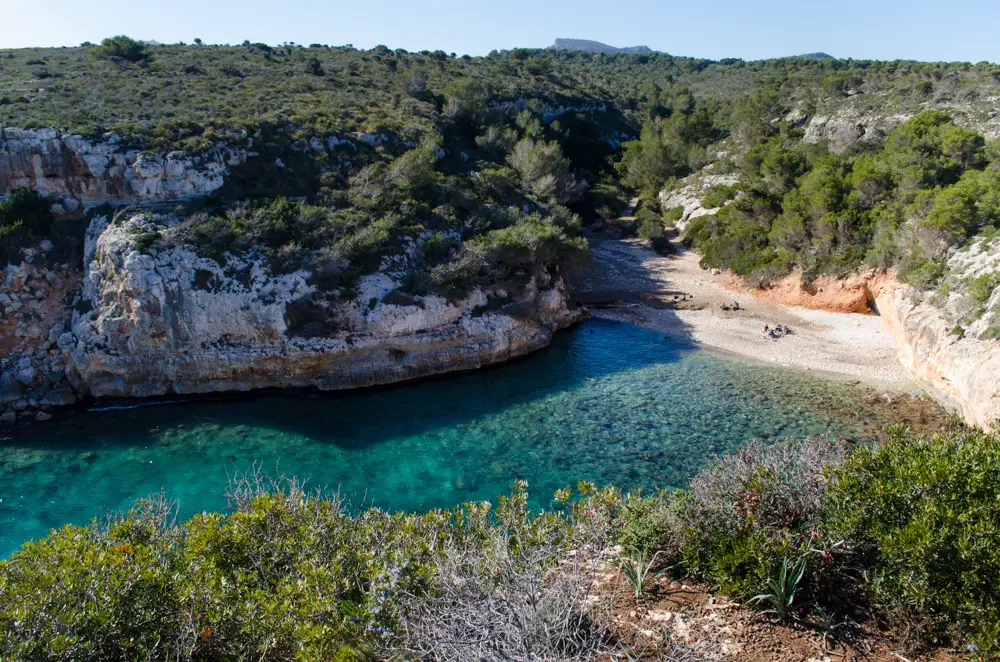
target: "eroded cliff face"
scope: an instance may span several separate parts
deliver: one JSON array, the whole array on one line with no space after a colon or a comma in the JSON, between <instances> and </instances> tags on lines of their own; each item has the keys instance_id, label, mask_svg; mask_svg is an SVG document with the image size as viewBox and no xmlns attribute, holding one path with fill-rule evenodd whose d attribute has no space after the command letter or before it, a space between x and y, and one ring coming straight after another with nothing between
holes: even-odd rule
<instances>
[{"instance_id":1,"label":"eroded cliff face","mask_svg":"<svg viewBox=\"0 0 1000 662\"><path fill-rule=\"evenodd\" d=\"M484 366L518 357L548 344L554 331L578 320L583 313L569 308L561 283L556 280L544 287L535 282L515 298L502 291L475 290L463 301L452 302L436 296L408 297L398 293L398 280L393 273L382 271L361 278L354 299L336 300L321 312L335 322L335 328L313 337L298 335L292 330L294 306L314 299L308 271L273 275L262 258L227 256L225 266L180 246L144 253L137 248L135 237L150 229L150 218L141 214L116 224L96 218L88 231L82 305L73 318L73 345L69 349L70 376L78 391L97 397L131 397L246 390L274 387L316 387L327 390L377 385Z\"/></svg>"},{"instance_id":2,"label":"eroded cliff face","mask_svg":"<svg viewBox=\"0 0 1000 662\"><path fill-rule=\"evenodd\" d=\"M901 361L914 378L938 398L960 410L967 422L986 428L1000 422L1000 341L959 336L951 333L948 324L942 317L940 308L928 302L926 294L917 291L911 287L896 283L883 287L875 298L884 323L897 344Z\"/></svg>"},{"instance_id":3,"label":"eroded cliff face","mask_svg":"<svg viewBox=\"0 0 1000 662\"><path fill-rule=\"evenodd\" d=\"M198 155L175 151L161 155L121 147L119 135L109 134L95 143L76 135L65 135L53 129L22 130L0 128L0 197L15 187L26 187L59 201L54 209L57 213L73 213L83 208L105 204L150 204L191 199L208 195L220 188L230 167L244 163L248 153L241 149L215 148Z\"/></svg>"}]
</instances>

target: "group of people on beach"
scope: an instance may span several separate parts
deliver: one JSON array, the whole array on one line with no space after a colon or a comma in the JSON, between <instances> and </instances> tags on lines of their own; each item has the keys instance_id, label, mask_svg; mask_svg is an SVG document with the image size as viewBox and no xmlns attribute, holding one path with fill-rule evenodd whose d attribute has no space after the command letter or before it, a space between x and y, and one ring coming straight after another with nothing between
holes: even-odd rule
<instances>
[{"instance_id":1,"label":"group of people on beach","mask_svg":"<svg viewBox=\"0 0 1000 662\"><path fill-rule=\"evenodd\" d=\"M773 340L777 340L792 333L791 329L785 325L779 324L772 328L768 325L765 325L763 332L764 336Z\"/></svg>"}]
</instances>

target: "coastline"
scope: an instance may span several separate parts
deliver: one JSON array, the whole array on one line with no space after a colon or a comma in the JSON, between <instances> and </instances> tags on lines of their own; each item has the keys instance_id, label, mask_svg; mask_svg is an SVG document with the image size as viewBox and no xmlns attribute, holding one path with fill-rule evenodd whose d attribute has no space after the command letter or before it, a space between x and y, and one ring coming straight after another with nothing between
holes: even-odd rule
<instances>
[{"instance_id":1,"label":"coastline","mask_svg":"<svg viewBox=\"0 0 1000 662\"><path fill-rule=\"evenodd\" d=\"M746 291L734 291L727 286L727 278L701 269L698 254L675 243L676 255L660 256L639 239L595 241L595 262L574 282L574 294L594 317L634 323L695 343L700 347L756 362L807 371L834 378L860 381L884 390L914 394L926 393L899 362L897 346L879 316L806 309L758 299ZM763 334L763 326L780 324L790 327L793 333L775 341ZM739 310L723 310L738 302Z\"/></svg>"}]
</instances>

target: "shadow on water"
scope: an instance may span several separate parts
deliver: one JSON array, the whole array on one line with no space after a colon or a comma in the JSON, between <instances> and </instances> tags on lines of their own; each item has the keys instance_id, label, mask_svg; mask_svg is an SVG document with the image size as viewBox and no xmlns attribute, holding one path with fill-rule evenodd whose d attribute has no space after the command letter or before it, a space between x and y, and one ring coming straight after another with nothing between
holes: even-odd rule
<instances>
[{"instance_id":1,"label":"shadow on water","mask_svg":"<svg viewBox=\"0 0 1000 662\"><path fill-rule=\"evenodd\" d=\"M66 413L57 421L29 426L3 442L5 446L84 448L95 442L134 445L137 434L200 424L239 425L251 422L256 429L304 436L317 441L355 450L395 439L403 426L408 434L420 434L445 426L459 425L480 417L496 415L513 405L540 400L556 392L570 392L586 382L649 366L676 362L696 348L692 341L666 337L647 330L620 323L591 320L571 330L556 334L551 345L517 361L457 375L436 377L404 384L351 391L282 393L273 391L221 397L185 397L177 401L136 401L94 402Z\"/></svg>"},{"instance_id":2,"label":"shadow on water","mask_svg":"<svg viewBox=\"0 0 1000 662\"><path fill-rule=\"evenodd\" d=\"M314 484L336 486L384 507L413 510L454 505L465 500L492 498L505 491L514 478L527 478L542 496L582 478L609 483L617 472L608 472L619 461L604 454L591 458L579 451L596 430L619 436L621 422L605 416L601 385L628 383L628 373L679 363L694 348L629 325L591 321L556 336L552 346L522 360L478 372L395 387L354 392L264 395L107 411L76 410L51 422L20 429L0 444L0 554L9 553L24 540L66 522L81 524L101 513L126 507L133 499L161 490L179 502L182 516L227 505L221 495L229 475L257 464L270 473L282 472L311 479Z\"/></svg>"}]
</instances>

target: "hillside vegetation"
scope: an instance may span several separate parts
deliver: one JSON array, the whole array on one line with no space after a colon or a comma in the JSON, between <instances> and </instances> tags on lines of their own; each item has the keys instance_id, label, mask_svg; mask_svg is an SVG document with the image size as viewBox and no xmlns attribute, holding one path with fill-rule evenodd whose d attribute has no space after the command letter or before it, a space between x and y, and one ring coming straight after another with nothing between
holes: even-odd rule
<instances>
[{"instance_id":1,"label":"hillside vegetation","mask_svg":"<svg viewBox=\"0 0 1000 662\"><path fill-rule=\"evenodd\" d=\"M932 114L882 147L875 141L840 158L826 154L821 146L803 146L796 125L819 113L914 114L926 108L949 108L967 125L980 126L1000 92L1000 66L990 64L847 61L804 57L758 62L700 60L655 53L608 54L563 50L514 49L476 58L377 47L369 51L321 45L145 45L122 36L77 48L0 51L0 124L22 128L50 127L96 139L111 130L140 150L201 152L216 146L247 147L257 155L235 169L215 199L183 212L185 227L172 236L214 253L260 247L278 257L277 268L311 267L343 285L402 250L407 236L434 237L411 278L413 295L432 287L459 292L478 281L523 280L526 273L552 263L578 263L583 246L574 237L582 222L614 219L624 207L626 186L644 193L635 231L659 242L670 213L655 206L655 194L662 186L710 165L715 171L741 168L743 198L729 210L695 229L692 235L710 263L764 281L798 264L810 274L849 270L866 261L879 267L902 263L906 277L926 286L941 272L942 251L992 223L987 208L968 219L955 220L993 184L988 166L995 162L982 140L951 126L945 114ZM926 178L901 174L910 159L959 159L936 165ZM10 227L3 236L15 248L38 234ZM365 138L327 151L311 145L354 135ZM910 217L920 217L919 230L889 241ZM285 196L307 199L292 205L271 201ZM967 141L951 155L951 138ZM859 186L879 189L853 195ZM937 197L938 187L957 189Z\"/></svg>"}]
</instances>

